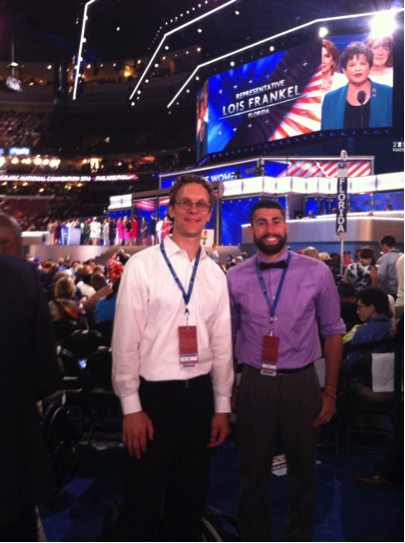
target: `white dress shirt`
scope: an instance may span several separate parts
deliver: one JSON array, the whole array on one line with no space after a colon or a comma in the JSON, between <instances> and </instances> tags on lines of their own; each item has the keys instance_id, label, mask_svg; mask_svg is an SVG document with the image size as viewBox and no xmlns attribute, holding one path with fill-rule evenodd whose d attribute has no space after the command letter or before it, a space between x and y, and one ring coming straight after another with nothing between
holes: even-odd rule
<instances>
[{"instance_id":1,"label":"white dress shirt","mask_svg":"<svg viewBox=\"0 0 405 543\"><path fill-rule=\"evenodd\" d=\"M156 245L132 256L125 267L118 294L112 346L113 356L113 383L115 392L120 398L124 414L141 411L142 407L138 392L140 376L149 381L184 380L211 373L214 393L216 412L230 412L230 399L233 380L231 332L229 298L225 276L207 255L203 247L189 306L189 325L197 327L199 365L195 368L180 368L179 339L178 327L186 325L184 298L161 252L160 246ZM167 256L187 293L194 265L189 259L187 252L180 248L167 236L164 241Z\"/></svg>"}]
</instances>

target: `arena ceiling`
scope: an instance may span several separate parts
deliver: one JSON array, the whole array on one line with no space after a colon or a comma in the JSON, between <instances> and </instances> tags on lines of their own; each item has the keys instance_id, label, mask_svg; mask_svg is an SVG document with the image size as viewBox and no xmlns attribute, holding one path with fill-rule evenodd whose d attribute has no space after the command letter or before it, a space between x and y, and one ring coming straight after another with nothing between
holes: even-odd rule
<instances>
[{"instance_id":1,"label":"arena ceiling","mask_svg":"<svg viewBox=\"0 0 405 543\"><path fill-rule=\"evenodd\" d=\"M205 19L198 26L194 25L175 35L170 44L171 50L200 44L206 56L213 56L224 53L276 33L284 31L315 19L385 9L395 6L403 8L403 2L395 0L298 0L240 0L236 3ZM196 12L202 13L224 4L225 0L188 0L96 0L89 9L90 13L86 46L95 59L113 60L134 58L150 54L160 40L163 31L174 27L182 21L190 20ZM84 1L80 0L0 0L0 60L11 60L11 44L14 40L15 61L48 62L71 59L78 47Z\"/></svg>"}]
</instances>

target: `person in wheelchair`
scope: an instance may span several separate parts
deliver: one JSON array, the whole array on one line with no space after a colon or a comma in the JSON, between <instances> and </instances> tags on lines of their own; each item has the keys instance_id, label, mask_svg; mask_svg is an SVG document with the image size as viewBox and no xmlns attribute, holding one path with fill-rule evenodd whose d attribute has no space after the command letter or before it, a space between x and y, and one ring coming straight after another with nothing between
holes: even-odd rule
<instances>
[{"instance_id":1,"label":"person in wheelchair","mask_svg":"<svg viewBox=\"0 0 405 543\"><path fill-rule=\"evenodd\" d=\"M360 328L358 328L351 342L351 346L390 338L393 326L392 317L393 315L390 309L389 300L388 296L380 288L374 287L369 287L359 291L357 295L357 312L360 319L365 325ZM375 349L353 352L348 354L347 359L350 364L372 353L381 352L382 348L375 348Z\"/></svg>"},{"instance_id":2,"label":"person in wheelchair","mask_svg":"<svg viewBox=\"0 0 405 543\"><path fill-rule=\"evenodd\" d=\"M358 328L352 340L351 345L358 345L384 339L390 339L392 334L393 323L391 319L393 315L390 309L388 296L381 289L374 287L370 287L360 291L357 295L357 309L359 317L364 324L361 328ZM366 383L361 377L361 372L359 367L359 376L350 379L349 384L351 391L360 399L367 402L387 402L393 400L393 393L389 392L373 392L369 382ZM386 348L382 346L349 353L347 357L347 361L350 366L371 354L376 353L383 352ZM380 415L372 415L372 427L382 430L385 426L385 417ZM367 424L362 414L357 414L353 419L353 423L357 426L362 427ZM370 361L363 368L366 373L369 373Z\"/></svg>"}]
</instances>

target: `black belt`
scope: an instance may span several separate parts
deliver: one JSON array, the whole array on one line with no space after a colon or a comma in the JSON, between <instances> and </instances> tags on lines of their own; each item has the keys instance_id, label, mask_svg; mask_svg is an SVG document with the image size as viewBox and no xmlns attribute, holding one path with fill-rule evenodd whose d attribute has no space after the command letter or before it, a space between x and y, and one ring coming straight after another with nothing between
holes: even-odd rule
<instances>
[{"instance_id":1,"label":"black belt","mask_svg":"<svg viewBox=\"0 0 405 543\"><path fill-rule=\"evenodd\" d=\"M308 369L314 365L314 362L311 363L305 366L299 368L287 369L277 369L277 374L291 374L304 371Z\"/></svg>"},{"instance_id":2,"label":"black belt","mask_svg":"<svg viewBox=\"0 0 405 543\"><path fill-rule=\"evenodd\" d=\"M308 369L313 366L314 366L314 362L312 362L305 366L299 368L285 369L277 369L277 375L290 374L301 372L302 372ZM256 368L252 366L248 365L247 366L260 372L262 368Z\"/></svg>"},{"instance_id":3,"label":"black belt","mask_svg":"<svg viewBox=\"0 0 405 543\"><path fill-rule=\"evenodd\" d=\"M151 381L148 381L142 377L140 378L141 382L149 385L164 386L174 388L181 388L185 389L200 386L206 382L210 380L210 374L203 374L205 375L198 376L190 379L180 380Z\"/></svg>"}]
</instances>

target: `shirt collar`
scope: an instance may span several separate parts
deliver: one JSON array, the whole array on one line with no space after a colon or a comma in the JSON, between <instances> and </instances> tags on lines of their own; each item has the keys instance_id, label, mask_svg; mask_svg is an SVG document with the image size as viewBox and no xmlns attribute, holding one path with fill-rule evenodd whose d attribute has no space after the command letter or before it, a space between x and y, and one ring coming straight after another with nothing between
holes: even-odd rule
<instances>
[{"instance_id":1,"label":"shirt collar","mask_svg":"<svg viewBox=\"0 0 405 543\"><path fill-rule=\"evenodd\" d=\"M167 236L164 240L164 244L167 256L170 258L176 254L178 253L182 253L186 254L186 251L182 249L172 240L171 236ZM206 257L206 252L203 246L201 246L201 251L200 260Z\"/></svg>"},{"instance_id":2,"label":"shirt collar","mask_svg":"<svg viewBox=\"0 0 405 543\"><path fill-rule=\"evenodd\" d=\"M288 249L286 246L285 249L281 255L275 260L272 262L278 262L284 260L286 260L288 256ZM257 252L257 256L258 262L268 263L269 261L263 257L258 253Z\"/></svg>"}]
</instances>

